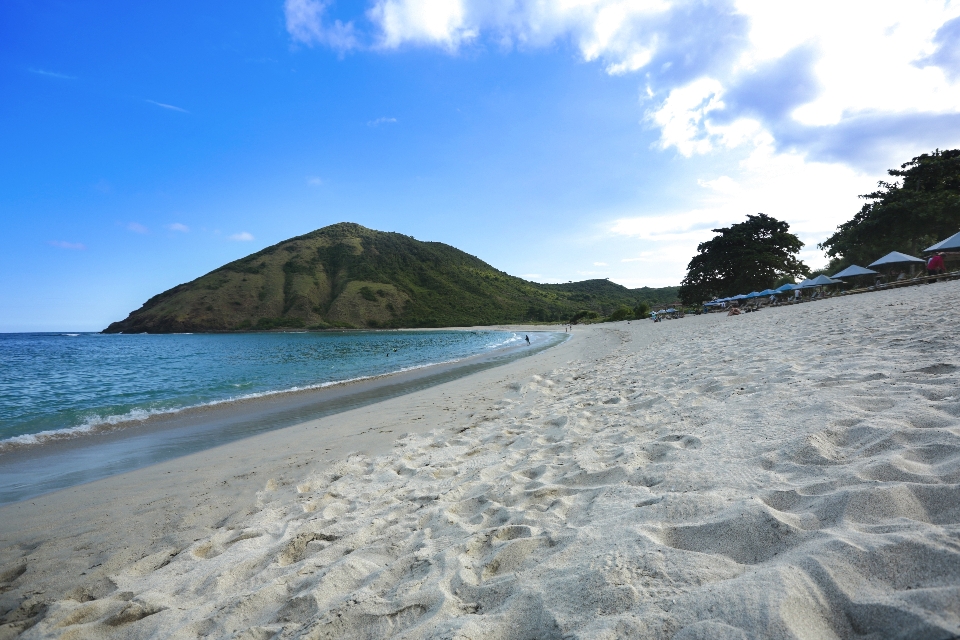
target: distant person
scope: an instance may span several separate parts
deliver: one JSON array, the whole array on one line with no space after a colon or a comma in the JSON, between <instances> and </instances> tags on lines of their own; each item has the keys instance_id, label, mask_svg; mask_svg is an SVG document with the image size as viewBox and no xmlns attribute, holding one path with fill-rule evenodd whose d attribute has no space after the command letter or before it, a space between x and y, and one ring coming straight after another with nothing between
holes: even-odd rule
<instances>
[{"instance_id":1,"label":"distant person","mask_svg":"<svg viewBox=\"0 0 960 640\"><path fill-rule=\"evenodd\" d=\"M728 310L727 316L733 316L740 315L741 313L740 309L736 306L732 306L729 311Z\"/></svg>"},{"instance_id":2,"label":"distant person","mask_svg":"<svg viewBox=\"0 0 960 640\"><path fill-rule=\"evenodd\" d=\"M898 281L902 281L906 279L907 278L906 274L902 269L901 271L896 279Z\"/></svg>"},{"instance_id":3,"label":"distant person","mask_svg":"<svg viewBox=\"0 0 960 640\"><path fill-rule=\"evenodd\" d=\"M528 345L530 345L530 339L528 335L525 335L525 339Z\"/></svg>"},{"instance_id":4,"label":"distant person","mask_svg":"<svg viewBox=\"0 0 960 640\"><path fill-rule=\"evenodd\" d=\"M941 253L937 253L930 258L927 263L926 268L928 276L936 276L946 272L944 261Z\"/></svg>"}]
</instances>

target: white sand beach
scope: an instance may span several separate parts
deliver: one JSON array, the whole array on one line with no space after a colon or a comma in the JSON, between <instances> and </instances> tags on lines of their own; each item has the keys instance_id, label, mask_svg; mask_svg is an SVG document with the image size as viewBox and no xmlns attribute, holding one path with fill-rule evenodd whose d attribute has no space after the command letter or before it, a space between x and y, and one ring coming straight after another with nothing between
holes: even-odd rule
<instances>
[{"instance_id":1,"label":"white sand beach","mask_svg":"<svg viewBox=\"0 0 960 640\"><path fill-rule=\"evenodd\" d=\"M572 340L543 353L421 391L0 509L0 638L471 638L533 639L950 638L960 634L960 344L957 339L960 281L853 296L729 317L718 314L657 323L647 321L576 327Z\"/></svg>"}]
</instances>

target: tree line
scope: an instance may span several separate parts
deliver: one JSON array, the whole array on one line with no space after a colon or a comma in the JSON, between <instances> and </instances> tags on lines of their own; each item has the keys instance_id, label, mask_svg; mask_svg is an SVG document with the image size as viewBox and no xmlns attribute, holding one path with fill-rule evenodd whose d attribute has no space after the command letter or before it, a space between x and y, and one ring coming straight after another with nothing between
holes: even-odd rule
<instances>
[{"instance_id":1,"label":"tree line","mask_svg":"<svg viewBox=\"0 0 960 640\"><path fill-rule=\"evenodd\" d=\"M859 196L867 201L852 219L840 225L835 233L818 245L831 260L824 272L833 273L853 264L864 266L893 250L915 255L925 247L960 230L960 149L921 154L887 173L898 179L891 182L879 181L877 191ZM716 236L698 246L679 291L679 297L686 304L698 304L706 300L771 288L811 275L811 269L796 257L804 245L784 221L761 213L747 216L745 222L713 230Z\"/></svg>"}]
</instances>

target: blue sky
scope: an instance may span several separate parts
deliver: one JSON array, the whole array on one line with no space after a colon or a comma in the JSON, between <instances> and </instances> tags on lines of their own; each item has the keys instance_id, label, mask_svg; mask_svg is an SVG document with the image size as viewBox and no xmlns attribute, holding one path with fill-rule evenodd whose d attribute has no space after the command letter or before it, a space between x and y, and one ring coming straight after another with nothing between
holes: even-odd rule
<instances>
[{"instance_id":1,"label":"blue sky","mask_svg":"<svg viewBox=\"0 0 960 640\"><path fill-rule=\"evenodd\" d=\"M0 331L102 329L157 293L280 240L343 220L451 244L515 275L551 282L605 277L628 286L676 284L709 229L760 211L787 220L808 244L803 256L815 268L825 262L814 246L859 209L858 194L870 191L886 170L920 153L960 144L960 4L939 2L698 2L586 0L528 3L505 0L372 0L360 2L301 0L217 3L7 0L0 7L0 185Z\"/></svg>"}]
</instances>

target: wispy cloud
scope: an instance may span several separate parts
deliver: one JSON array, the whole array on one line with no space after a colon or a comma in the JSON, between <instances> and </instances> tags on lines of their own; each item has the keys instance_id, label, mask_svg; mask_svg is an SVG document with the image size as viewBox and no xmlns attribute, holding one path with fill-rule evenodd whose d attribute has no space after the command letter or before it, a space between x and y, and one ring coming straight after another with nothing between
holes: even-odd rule
<instances>
[{"instance_id":1,"label":"wispy cloud","mask_svg":"<svg viewBox=\"0 0 960 640\"><path fill-rule=\"evenodd\" d=\"M593 265L596 266L602 266L604 267L609 266L608 263L602 262L594 262Z\"/></svg>"},{"instance_id":2,"label":"wispy cloud","mask_svg":"<svg viewBox=\"0 0 960 640\"><path fill-rule=\"evenodd\" d=\"M254 240L254 236L248 232L244 231L230 235L227 239L234 241L250 241Z\"/></svg>"},{"instance_id":3,"label":"wispy cloud","mask_svg":"<svg viewBox=\"0 0 960 640\"><path fill-rule=\"evenodd\" d=\"M569 42L584 60L599 63L609 75L643 74L644 124L661 131L660 150L674 149L686 157L733 150L742 155L769 137L778 149L794 149L816 161L837 161L860 170L881 171L931 147L949 148L960 143L960 3L937 0L896 1L892 0L811 0L806 3L778 3L765 0L595 0L519 2L515 0L371 0L357 23L331 23L332 0L285 0L286 27L295 41L341 48L357 47L359 40L370 41L373 49L390 50L406 47L432 47L452 54L474 43L526 50Z\"/></svg>"},{"instance_id":4,"label":"wispy cloud","mask_svg":"<svg viewBox=\"0 0 960 640\"><path fill-rule=\"evenodd\" d=\"M49 241L49 245L64 249L73 250L85 250L86 246L81 243L75 243L64 241Z\"/></svg>"},{"instance_id":5,"label":"wispy cloud","mask_svg":"<svg viewBox=\"0 0 960 640\"><path fill-rule=\"evenodd\" d=\"M168 230L186 233L190 230L188 226L181 223L172 223L165 226Z\"/></svg>"},{"instance_id":6,"label":"wispy cloud","mask_svg":"<svg viewBox=\"0 0 960 640\"><path fill-rule=\"evenodd\" d=\"M155 101L149 99L145 99L145 102L149 103L162 108L179 112L184 113L191 113L183 108L168 104Z\"/></svg>"},{"instance_id":7,"label":"wispy cloud","mask_svg":"<svg viewBox=\"0 0 960 640\"><path fill-rule=\"evenodd\" d=\"M332 3L328 0L285 0L284 7L287 30L295 41L308 45L319 44L325 45L341 52L356 48L358 43L354 26L352 22L343 23L339 20L334 20L332 24L326 24L323 18L326 11Z\"/></svg>"},{"instance_id":8,"label":"wispy cloud","mask_svg":"<svg viewBox=\"0 0 960 640\"><path fill-rule=\"evenodd\" d=\"M323 184L323 179L314 175L313 177L307 177L306 181L308 185L313 186L319 186Z\"/></svg>"},{"instance_id":9,"label":"wispy cloud","mask_svg":"<svg viewBox=\"0 0 960 640\"><path fill-rule=\"evenodd\" d=\"M125 225L126 230L140 234L145 234L149 233L149 229L145 226L139 223L135 222L130 222Z\"/></svg>"},{"instance_id":10,"label":"wispy cloud","mask_svg":"<svg viewBox=\"0 0 960 640\"><path fill-rule=\"evenodd\" d=\"M35 74L59 79L64 79L73 80L77 77L64 74L41 69L33 68L29 68L28 71Z\"/></svg>"},{"instance_id":11,"label":"wispy cloud","mask_svg":"<svg viewBox=\"0 0 960 640\"><path fill-rule=\"evenodd\" d=\"M392 117L381 117L367 122L367 126L373 127L377 127L381 125L388 124L394 124L398 122L396 118Z\"/></svg>"},{"instance_id":12,"label":"wispy cloud","mask_svg":"<svg viewBox=\"0 0 960 640\"><path fill-rule=\"evenodd\" d=\"M521 274L520 277L524 279L529 280L538 281L543 276L538 273L529 273L527 274Z\"/></svg>"}]
</instances>

